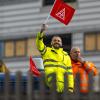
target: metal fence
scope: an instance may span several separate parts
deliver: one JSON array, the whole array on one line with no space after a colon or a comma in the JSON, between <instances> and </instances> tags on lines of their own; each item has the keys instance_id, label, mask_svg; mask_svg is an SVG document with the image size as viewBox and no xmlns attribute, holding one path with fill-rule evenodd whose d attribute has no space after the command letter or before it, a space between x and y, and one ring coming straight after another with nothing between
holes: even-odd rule
<instances>
[{"instance_id":1,"label":"metal fence","mask_svg":"<svg viewBox=\"0 0 100 100\"><path fill-rule=\"evenodd\" d=\"M44 73L42 73L41 77L38 78L34 76L30 73L28 73L25 75L24 75L20 72L18 72L14 75L10 74L12 73L0 74L0 100L92 100L96 99L94 100L99 100L100 96L100 93L99 92L97 93L93 91L93 77L91 73L89 76L89 93L87 94L80 94L79 89L79 76L77 73L77 78L75 80L75 84L76 82L75 87L76 87L74 93L69 93L67 89L67 85L65 85L65 89L63 93L61 94L56 92L55 75L53 74L52 86L53 86L52 90L49 90L46 86L44 81L45 75L44 77ZM65 84L67 84L67 78L66 78L65 79ZM65 74L65 78L66 76Z\"/></svg>"}]
</instances>

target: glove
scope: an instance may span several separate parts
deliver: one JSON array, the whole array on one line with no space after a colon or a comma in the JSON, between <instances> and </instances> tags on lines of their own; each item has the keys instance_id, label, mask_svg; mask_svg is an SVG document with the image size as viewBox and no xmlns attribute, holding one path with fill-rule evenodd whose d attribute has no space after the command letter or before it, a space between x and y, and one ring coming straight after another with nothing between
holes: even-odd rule
<instances>
[{"instance_id":1,"label":"glove","mask_svg":"<svg viewBox=\"0 0 100 100\"><path fill-rule=\"evenodd\" d=\"M42 24L40 33L43 33L45 30L46 32L46 30L48 26L49 25L43 24Z\"/></svg>"}]
</instances>

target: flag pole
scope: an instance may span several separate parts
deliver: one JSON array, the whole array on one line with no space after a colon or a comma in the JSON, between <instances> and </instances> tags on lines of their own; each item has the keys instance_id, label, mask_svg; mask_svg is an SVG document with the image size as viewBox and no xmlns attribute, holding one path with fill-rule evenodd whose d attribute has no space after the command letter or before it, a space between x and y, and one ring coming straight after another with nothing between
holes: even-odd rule
<instances>
[{"instance_id":1,"label":"flag pole","mask_svg":"<svg viewBox=\"0 0 100 100\"><path fill-rule=\"evenodd\" d=\"M55 0L52 7L51 8L49 13L45 21L44 22L45 25L47 23L50 16L50 14L52 10L53 6L54 7L56 0Z\"/></svg>"}]
</instances>

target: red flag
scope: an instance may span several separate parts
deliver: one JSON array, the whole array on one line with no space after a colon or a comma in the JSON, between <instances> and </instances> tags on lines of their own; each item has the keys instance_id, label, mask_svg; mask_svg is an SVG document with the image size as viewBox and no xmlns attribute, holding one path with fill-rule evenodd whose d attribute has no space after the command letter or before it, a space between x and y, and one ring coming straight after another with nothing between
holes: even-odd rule
<instances>
[{"instance_id":1,"label":"red flag","mask_svg":"<svg viewBox=\"0 0 100 100\"><path fill-rule=\"evenodd\" d=\"M56 0L52 9L50 15L58 20L66 25L70 22L74 14L75 10L75 9L70 6L62 0Z\"/></svg>"},{"instance_id":2,"label":"red flag","mask_svg":"<svg viewBox=\"0 0 100 100\"><path fill-rule=\"evenodd\" d=\"M31 55L30 58L30 71L37 76L40 76L40 73L36 67L35 63L33 61Z\"/></svg>"}]
</instances>

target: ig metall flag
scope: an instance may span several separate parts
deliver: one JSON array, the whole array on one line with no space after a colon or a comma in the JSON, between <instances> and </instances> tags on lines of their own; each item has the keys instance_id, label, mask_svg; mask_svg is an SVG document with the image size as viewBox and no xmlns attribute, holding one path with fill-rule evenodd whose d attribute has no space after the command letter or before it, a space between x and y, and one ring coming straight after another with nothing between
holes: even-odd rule
<instances>
[{"instance_id":1,"label":"ig metall flag","mask_svg":"<svg viewBox=\"0 0 100 100\"><path fill-rule=\"evenodd\" d=\"M69 24L69 23L71 20L74 14L75 10L75 9L70 6L62 0L56 0L54 3L53 7L50 13L50 15L58 20L66 25Z\"/></svg>"}]
</instances>

